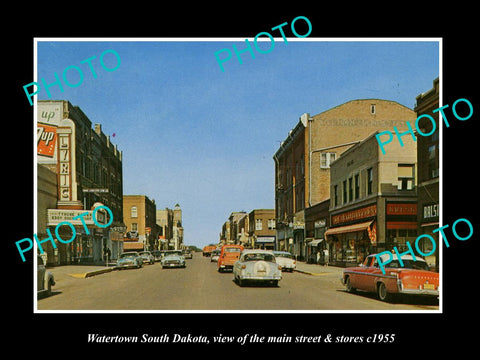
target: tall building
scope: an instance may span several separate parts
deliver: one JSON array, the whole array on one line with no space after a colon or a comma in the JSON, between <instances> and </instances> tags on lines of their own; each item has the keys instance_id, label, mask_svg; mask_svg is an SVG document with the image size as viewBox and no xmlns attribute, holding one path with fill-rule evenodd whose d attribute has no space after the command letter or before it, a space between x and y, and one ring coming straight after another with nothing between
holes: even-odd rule
<instances>
[{"instance_id":1,"label":"tall building","mask_svg":"<svg viewBox=\"0 0 480 360\"><path fill-rule=\"evenodd\" d=\"M37 163L56 174L57 192L56 206L48 208L46 212L46 225L54 235L54 228L64 220L74 225L76 236L66 244L55 239L55 249L52 243L46 243L56 251L55 263L64 264L83 262L88 263L104 261L104 252L108 249L113 259L121 252L124 228L123 219L123 192L122 153L102 131L100 123L93 128L91 121L78 106L73 106L69 101L55 100L49 101L38 100L37 105ZM93 210L100 205L107 206L112 212L114 222L107 228L98 228L92 218ZM73 231L63 225L59 230L59 236L63 239L72 239ZM72 219L85 212L89 213L84 218L86 230L81 218ZM106 224L111 221L105 215L102 221ZM37 229L38 234L45 233L45 229Z\"/></svg>"},{"instance_id":2,"label":"tall building","mask_svg":"<svg viewBox=\"0 0 480 360\"><path fill-rule=\"evenodd\" d=\"M155 201L150 199L145 195L123 195L123 206L124 212L123 216L126 227L126 231L124 241L124 251L135 251L148 250L150 251L158 249L158 239L156 221L156 208Z\"/></svg>"},{"instance_id":3,"label":"tall building","mask_svg":"<svg viewBox=\"0 0 480 360\"><path fill-rule=\"evenodd\" d=\"M439 108L439 80L438 78L433 81L433 87L428 91L417 96L415 110L418 116L426 114L434 119L437 130L430 136L417 135L418 177L418 235L427 234L433 237L436 242L436 251L426 259L430 266L434 267L438 272L439 266L439 251L438 232L432 232L439 227L439 213L440 215L439 192L440 159L439 140L439 121L438 112L433 113L434 110ZM424 117L419 120L418 127L426 134L430 133L433 128L433 123L428 118ZM422 252L426 254L431 252L433 245L429 242L424 242Z\"/></svg>"},{"instance_id":4,"label":"tall building","mask_svg":"<svg viewBox=\"0 0 480 360\"><path fill-rule=\"evenodd\" d=\"M305 257L306 242L305 237L305 209L322 202L330 198L330 164L340 157L343 152L367 137L375 131L393 130L394 125L400 130L407 130L406 121L411 121L416 119L414 111L393 101L377 99L363 99L350 101L316 115L303 114L297 124L289 133L273 157L275 164L275 200L277 240L277 248L290 250L301 259Z\"/></svg>"},{"instance_id":5,"label":"tall building","mask_svg":"<svg viewBox=\"0 0 480 360\"><path fill-rule=\"evenodd\" d=\"M167 207L156 211L156 225L158 226L159 230L158 236L159 244L158 248L162 250L174 249L177 250L183 248L183 231L184 231L182 223L182 211L179 204L176 204L173 210Z\"/></svg>"}]
</instances>

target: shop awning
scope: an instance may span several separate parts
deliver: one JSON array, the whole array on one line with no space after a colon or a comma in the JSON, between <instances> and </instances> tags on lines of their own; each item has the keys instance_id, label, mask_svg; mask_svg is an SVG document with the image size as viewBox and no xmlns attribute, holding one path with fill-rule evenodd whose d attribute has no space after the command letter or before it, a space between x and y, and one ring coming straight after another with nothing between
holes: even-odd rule
<instances>
[{"instance_id":1,"label":"shop awning","mask_svg":"<svg viewBox=\"0 0 480 360\"><path fill-rule=\"evenodd\" d=\"M307 246L316 246L323 241L325 240L323 239L316 239L314 240L313 240L308 243L307 242Z\"/></svg>"},{"instance_id":2,"label":"shop awning","mask_svg":"<svg viewBox=\"0 0 480 360\"><path fill-rule=\"evenodd\" d=\"M337 234L354 232L366 230L372 224L373 220L370 221L351 225L350 225L332 228L328 229L325 233L325 235L332 235Z\"/></svg>"}]
</instances>

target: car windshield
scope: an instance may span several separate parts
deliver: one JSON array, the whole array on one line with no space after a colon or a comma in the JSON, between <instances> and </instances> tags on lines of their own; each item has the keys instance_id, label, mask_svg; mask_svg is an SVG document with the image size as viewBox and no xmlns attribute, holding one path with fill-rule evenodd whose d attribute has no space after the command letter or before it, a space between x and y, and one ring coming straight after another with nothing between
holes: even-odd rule
<instances>
[{"instance_id":1,"label":"car windshield","mask_svg":"<svg viewBox=\"0 0 480 360\"><path fill-rule=\"evenodd\" d=\"M237 253L241 252L241 249L236 247L226 247L228 248L224 248L224 252L227 253L227 252L230 253Z\"/></svg>"},{"instance_id":2,"label":"car windshield","mask_svg":"<svg viewBox=\"0 0 480 360\"><path fill-rule=\"evenodd\" d=\"M291 259L293 258L293 255L289 253L285 252L274 252L275 257L281 257Z\"/></svg>"},{"instance_id":3,"label":"car windshield","mask_svg":"<svg viewBox=\"0 0 480 360\"><path fill-rule=\"evenodd\" d=\"M422 270L429 270L429 268L427 263L423 261L415 261L407 259L402 259L404 266L401 266L398 260L393 260L388 264L385 266L388 268L404 268Z\"/></svg>"},{"instance_id":4,"label":"car windshield","mask_svg":"<svg viewBox=\"0 0 480 360\"><path fill-rule=\"evenodd\" d=\"M243 261L257 261L262 260L264 261L275 262L275 257L272 255L274 254L262 253L248 253L250 254L245 254L243 258Z\"/></svg>"}]
</instances>

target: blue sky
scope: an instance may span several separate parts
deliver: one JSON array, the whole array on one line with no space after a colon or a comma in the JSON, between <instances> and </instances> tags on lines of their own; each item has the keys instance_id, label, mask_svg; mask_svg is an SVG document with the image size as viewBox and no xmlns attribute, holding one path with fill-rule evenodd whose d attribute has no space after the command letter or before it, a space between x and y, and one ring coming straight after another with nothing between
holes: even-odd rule
<instances>
[{"instance_id":1,"label":"blue sky","mask_svg":"<svg viewBox=\"0 0 480 360\"><path fill-rule=\"evenodd\" d=\"M435 41L323 41L307 38L302 41L277 39L272 52L265 54L255 53L254 60L249 53L242 53L242 65L234 56L224 64L225 72L221 71L213 54L223 48L231 49L234 42L239 50L245 46L243 38L215 40L206 39L199 41L69 41L65 38L60 41L38 41L38 80L44 78L47 83L54 83L54 72L60 76L67 66L79 66L84 75L83 82L75 88L64 85L64 93L56 86L50 87L51 99L44 90L37 95L40 100L67 100L80 107L93 123L101 123L103 131L123 153L124 194L144 194L155 201L159 210L179 203L183 211L183 223L185 230L185 243L201 247L209 243L217 243L223 223L233 211L250 211L257 208L274 208L274 163L272 157L303 112L314 115L354 99L378 98L396 101L412 109L416 96L430 89L435 78L439 76L439 43ZM100 66L100 54L109 49L117 51L122 63L117 70L108 73ZM95 55L92 63L98 76L95 80L87 65L80 62ZM114 67L117 59L111 54L106 54L104 58L107 67ZM71 83L77 82L75 70L68 70L67 77Z\"/></svg>"}]
</instances>

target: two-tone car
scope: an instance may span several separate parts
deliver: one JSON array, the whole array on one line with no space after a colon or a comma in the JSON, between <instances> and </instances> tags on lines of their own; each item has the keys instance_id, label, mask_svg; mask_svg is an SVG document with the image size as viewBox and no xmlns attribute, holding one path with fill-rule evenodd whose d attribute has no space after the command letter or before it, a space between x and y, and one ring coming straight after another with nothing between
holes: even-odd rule
<instances>
[{"instance_id":1,"label":"two-tone car","mask_svg":"<svg viewBox=\"0 0 480 360\"><path fill-rule=\"evenodd\" d=\"M181 250L169 250L171 251L166 251L161 261L162 268L166 268L179 267L185 268L186 266L186 262Z\"/></svg>"},{"instance_id":2,"label":"two-tone car","mask_svg":"<svg viewBox=\"0 0 480 360\"><path fill-rule=\"evenodd\" d=\"M282 269L281 265L277 264L275 257L271 251L256 249L243 250L239 258L235 263L233 267L233 272L234 280L238 285L242 286L247 282L268 282L277 287L279 280L282 280Z\"/></svg>"},{"instance_id":3,"label":"two-tone car","mask_svg":"<svg viewBox=\"0 0 480 360\"><path fill-rule=\"evenodd\" d=\"M358 290L376 293L379 299L383 301L388 301L393 297L400 294L417 295L439 297L439 274L430 270L428 265L425 260L419 257L414 258L410 255L401 255L400 260L397 254L384 254L379 254L382 264L388 262L392 256L390 263L385 264L385 274L379 266L377 258L374 254L367 256L363 263L356 267L351 267L343 269L343 275L341 281L345 285L348 292L354 292Z\"/></svg>"},{"instance_id":4,"label":"two-tone car","mask_svg":"<svg viewBox=\"0 0 480 360\"><path fill-rule=\"evenodd\" d=\"M51 272L46 269L45 265L41 256L37 254L37 296L39 297L50 296L52 293L52 288L55 284L54 276Z\"/></svg>"},{"instance_id":5,"label":"two-tone car","mask_svg":"<svg viewBox=\"0 0 480 360\"><path fill-rule=\"evenodd\" d=\"M117 269L132 268L141 268L143 265L143 261L138 252L125 252L121 254L117 260L116 267Z\"/></svg>"},{"instance_id":6,"label":"two-tone car","mask_svg":"<svg viewBox=\"0 0 480 360\"><path fill-rule=\"evenodd\" d=\"M296 266L296 261L294 257L290 252L282 251L273 251L277 264L278 264L282 267L282 271L288 271L292 272L295 270Z\"/></svg>"},{"instance_id":7,"label":"two-tone car","mask_svg":"<svg viewBox=\"0 0 480 360\"><path fill-rule=\"evenodd\" d=\"M154 264L155 260L155 258L150 251L142 251L138 253L140 254L139 255L142 259L143 263Z\"/></svg>"}]
</instances>

